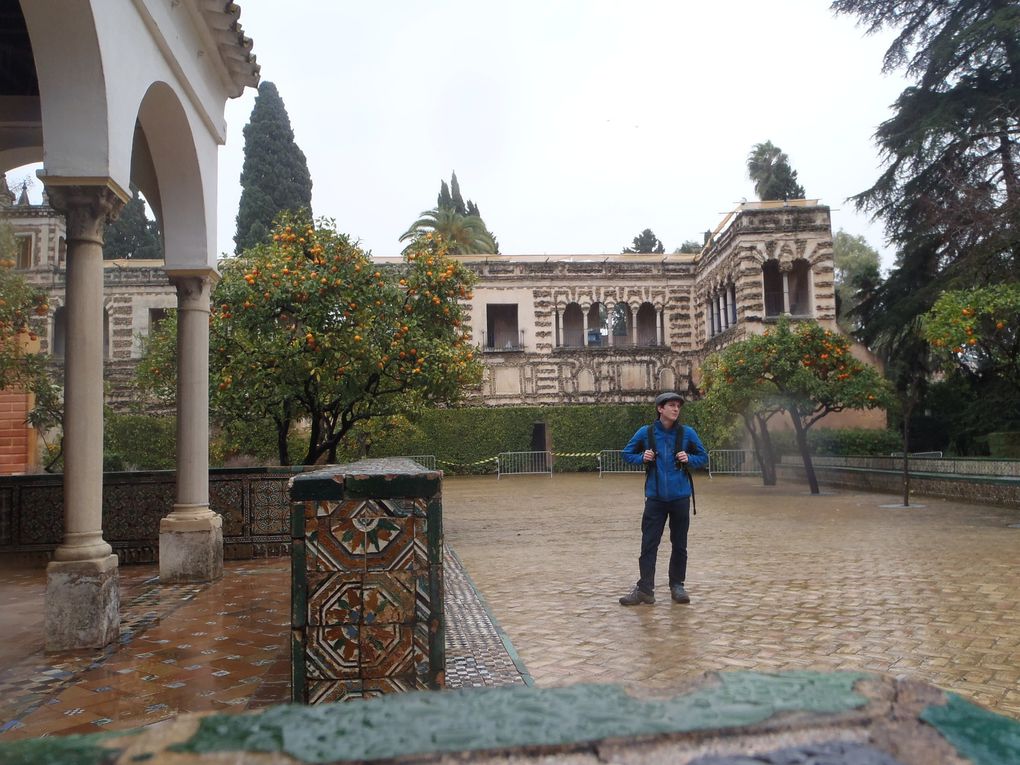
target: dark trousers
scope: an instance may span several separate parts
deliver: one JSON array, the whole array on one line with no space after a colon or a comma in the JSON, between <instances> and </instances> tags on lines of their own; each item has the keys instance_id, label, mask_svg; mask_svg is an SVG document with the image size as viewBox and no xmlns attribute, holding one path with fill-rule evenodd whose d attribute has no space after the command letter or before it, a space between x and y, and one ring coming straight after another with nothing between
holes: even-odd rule
<instances>
[{"instance_id":1,"label":"dark trousers","mask_svg":"<svg viewBox=\"0 0 1020 765\"><path fill-rule=\"evenodd\" d=\"M689 509L691 499L687 497L667 502L647 497L642 518L642 540L639 561L640 578L637 585L643 592L653 594L657 553L667 519L669 523L670 531L671 552L668 572L670 585L683 584L685 580L687 561L687 540L690 521Z\"/></svg>"}]
</instances>

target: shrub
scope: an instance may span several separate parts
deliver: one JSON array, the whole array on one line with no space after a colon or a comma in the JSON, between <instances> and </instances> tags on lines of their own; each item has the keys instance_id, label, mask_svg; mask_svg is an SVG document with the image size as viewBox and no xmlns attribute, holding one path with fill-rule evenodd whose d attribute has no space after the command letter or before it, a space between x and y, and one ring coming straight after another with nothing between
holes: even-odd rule
<instances>
[{"instance_id":1,"label":"shrub","mask_svg":"<svg viewBox=\"0 0 1020 765\"><path fill-rule=\"evenodd\" d=\"M107 413L104 422L104 470L164 470L176 468L176 418L145 415Z\"/></svg>"},{"instance_id":2,"label":"shrub","mask_svg":"<svg viewBox=\"0 0 1020 765\"><path fill-rule=\"evenodd\" d=\"M902 450L902 435L894 430L855 429L814 429L808 432L808 444L812 454L823 456L852 456L885 455ZM771 434L773 444L778 454L799 454L792 431L779 431Z\"/></svg>"}]
</instances>

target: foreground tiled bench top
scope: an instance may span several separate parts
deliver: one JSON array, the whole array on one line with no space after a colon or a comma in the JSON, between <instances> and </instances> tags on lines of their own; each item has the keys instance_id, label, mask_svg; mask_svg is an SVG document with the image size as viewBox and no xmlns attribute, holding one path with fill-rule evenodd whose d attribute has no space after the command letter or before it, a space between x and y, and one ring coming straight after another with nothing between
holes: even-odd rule
<instances>
[{"instance_id":1,"label":"foreground tiled bench top","mask_svg":"<svg viewBox=\"0 0 1020 765\"><path fill-rule=\"evenodd\" d=\"M907 680L865 674L796 672L777 675L742 672L706 675L674 695L652 697L613 685L581 685L557 688L514 688L412 692L367 700L317 706L281 705L261 712L236 715L190 715L152 727L126 733L39 739L0 745L0 762L25 764L66 762L83 763L321 763L396 760L421 762L526 763L668 763L680 765L933 765L944 763L1003 765L1020 762L1020 722L985 710L939 689Z\"/></svg>"}]
</instances>

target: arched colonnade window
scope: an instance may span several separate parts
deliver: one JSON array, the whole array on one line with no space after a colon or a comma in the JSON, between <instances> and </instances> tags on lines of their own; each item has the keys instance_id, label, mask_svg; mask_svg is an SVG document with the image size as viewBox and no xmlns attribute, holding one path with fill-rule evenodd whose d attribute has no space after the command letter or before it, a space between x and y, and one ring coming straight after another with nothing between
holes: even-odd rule
<instances>
[{"instance_id":1,"label":"arched colonnade window","mask_svg":"<svg viewBox=\"0 0 1020 765\"><path fill-rule=\"evenodd\" d=\"M629 304L622 302L609 306L601 302L595 302L585 311L579 303L573 302L556 310L556 348L606 347L653 347L664 345L664 323L663 311L649 302L642 303L635 312Z\"/></svg>"},{"instance_id":2,"label":"arched colonnade window","mask_svg":"<svg viewBox=\"0 0 1020 765\"><path fill-rule=\"evenodd\" d=\"M716 287L709 295L706 304L706 312L708 316L709 332L709 337L713 337L727 330L737 323L737 315L735 285L731 282Z\"/></svg>"},{"instance_id":3,"label":"arched colonnade window","mask_svg":"<svg viewBox=\"0 0 1020 765\"><path fill-rule=\"evenodd\" d=\"M777 260L768 260L762 266L765 312L765 317L776 317L780 315L788 315L806 317L813 315L810 298L811 270L809 263L803 259L796 259L789 263L780 264Z\"/></svg>"}]
</instances>

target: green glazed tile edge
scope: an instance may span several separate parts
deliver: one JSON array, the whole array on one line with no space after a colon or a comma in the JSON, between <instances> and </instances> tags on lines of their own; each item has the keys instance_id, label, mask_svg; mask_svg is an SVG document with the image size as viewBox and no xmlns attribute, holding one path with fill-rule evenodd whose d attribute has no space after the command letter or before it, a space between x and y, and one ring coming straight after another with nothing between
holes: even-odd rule
<instances>
[{"instance_id":1,"label":"green glazed tile edge","mask_svg":"<svg viewBox=\"0 0 1020 765\"><path fill-rule=\"evenodd\" d=\"M967 758L975 765L1014 765L1020 761L1020 722L984 709L953 693L946 693L947 703L943 706L928 706L920 713L920 719L932 726L955 747L958 753Z\"/></svg>"},{"instance_id":2,"label":"green glazed tile edge","mask_svg":"<svg viewBox=\"0 0 1020 765\"><path fill-rule=\"evenodd\" d=\"M311 706L282 705L257 715L205 717L191 740L171 747L174 751L192 752L237 751L283 752L304 764L383 759L417 754L580 743L610 738L728 729L761 723L783 712L840 713L866 706L867 700L853 689L867 674L796 672L777 674L737 672L718 674L718 682L671 699L645 700L632 698L618 685L582 685L554 688L513 687L399 694L347 704Z\"/></svg>"},{"instance_id":3,"label":"green glazed tile edge","mask_svg":"<svg viewBox=\"0 0 1020 765\"><path fill-rule=\"evenodd\" d=\"M103 746L100 742L120 736L138 735L139 730L100 733L81 735L53 736L23 740L0 744L0 762L21 765L52 765L56 763L63 765L103 765L114 762L124 749Z\"/></svg>"}]
</instances>

